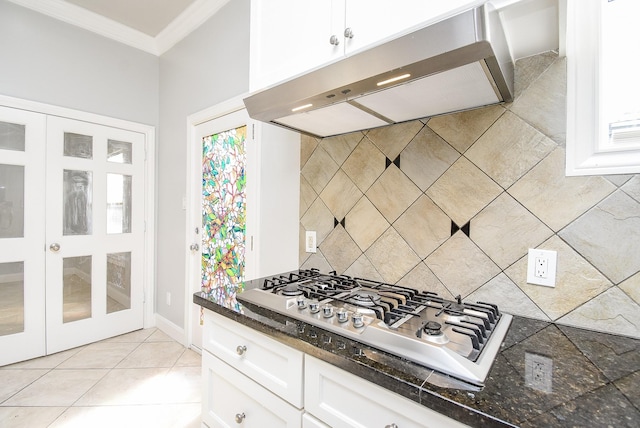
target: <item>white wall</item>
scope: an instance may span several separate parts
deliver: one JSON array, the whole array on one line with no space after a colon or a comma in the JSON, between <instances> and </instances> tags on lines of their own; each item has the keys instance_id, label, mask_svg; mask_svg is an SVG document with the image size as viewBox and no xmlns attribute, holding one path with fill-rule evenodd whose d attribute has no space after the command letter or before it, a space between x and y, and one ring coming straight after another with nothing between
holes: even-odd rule
<instances>
[{"instance_id":1,"label":"white wall","mask_svg":"<svg viewBox=\"0 0 640 428\"><path fill-rule=\"evenodd\" d=\"M152 55L38 13L4 0L0 0L0 94L142 123L154 126L158 126L159 84L159 59Z\"/></svg>"},{"instance_id":2,"label":"white wall","mask_svg":"<svg viewBox=\"0 0 640 428\"><path fill-rule=\"evenodd\" d=\"M156 309L157 313L179 327L184 327L185 289L185 256L186 246L185 225L185 211L182 204L186 186L186 172L187 116L248 91L249 67L249 22L250 0L232 0L204 24L167 52L160 57L160 120L158 156L157 209L157 268ZM166 292L171 293L171 306L166 305Z\"/></svg>"}]
</instances>

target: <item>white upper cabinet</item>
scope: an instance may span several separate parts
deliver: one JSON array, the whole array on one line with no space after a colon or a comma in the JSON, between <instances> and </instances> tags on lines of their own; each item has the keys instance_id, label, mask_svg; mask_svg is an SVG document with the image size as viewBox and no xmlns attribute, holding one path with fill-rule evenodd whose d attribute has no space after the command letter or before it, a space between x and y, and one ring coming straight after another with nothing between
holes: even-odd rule
<instances>
[{"instance_id":1,"label":"white upper cabinet","mask_svg":"<svg viewBox=\"0 0 640 428\"><path fill-rule=\"evenodd\" d=\"M251 46L250 91L259 90L388 40L392 39L415 29L438 21L483 3L483 0L437 0L433 1L415 0L323 0L251 0Z\"/></svg>"}]
</instances>

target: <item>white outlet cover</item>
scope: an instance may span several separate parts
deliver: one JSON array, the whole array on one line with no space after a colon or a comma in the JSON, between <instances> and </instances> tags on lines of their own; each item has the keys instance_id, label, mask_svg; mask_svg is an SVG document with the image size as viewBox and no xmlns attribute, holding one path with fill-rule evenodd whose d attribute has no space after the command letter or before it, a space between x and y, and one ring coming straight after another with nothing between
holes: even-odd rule
<instances>
[{"instance_id":1,"label":"white outlet cover","mask_svg":"<svg viewBox=\"0 0 640 428\"><path fill-rule=\"evenodd\" d=\"M305 236L305 251L308 253L316 253L317 249L316 240L316 232L314 231L306 231Z\"/></svg>"},{"instance_id":2,"label":"white outlet cover","mask_svg":"<svg viewBox=\"0 0 640 428\"><path fill-rule=\"evenodd\" d=\"M528 252L527 279L527 283L532 284L550 287L555 287L556 281L557 251L538 249L529 249ZM548 270L546 278L535 277L535 264L536 258L541 258L539 257L547 259L547 268Z\"/></svg>"}]
</instances>

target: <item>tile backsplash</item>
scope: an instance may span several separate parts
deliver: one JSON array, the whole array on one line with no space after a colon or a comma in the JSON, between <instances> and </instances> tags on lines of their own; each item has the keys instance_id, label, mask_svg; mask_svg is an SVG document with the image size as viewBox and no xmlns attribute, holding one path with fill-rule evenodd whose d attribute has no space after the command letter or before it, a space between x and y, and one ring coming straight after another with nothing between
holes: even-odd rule
<instances>
[{"instance_id":1,"label":"tile backsplash","mask_svg":"<svg viewBox=\"0 0 640 428\"><path fill-rule=\"evenodd\" d=\"M640 338L640 175L565 177L565 120L566 60L551 52L520 60L516 66L516 95L513 103L418 120L320 140L301 137L300 266L433 290L443 295L497 303L505 312L574 326ZM528 248L557 250L556 286L552 288L526 283ZM316 230L318 249L314 254L304 252L304 231Z\"/></svg>"}]
</instances>

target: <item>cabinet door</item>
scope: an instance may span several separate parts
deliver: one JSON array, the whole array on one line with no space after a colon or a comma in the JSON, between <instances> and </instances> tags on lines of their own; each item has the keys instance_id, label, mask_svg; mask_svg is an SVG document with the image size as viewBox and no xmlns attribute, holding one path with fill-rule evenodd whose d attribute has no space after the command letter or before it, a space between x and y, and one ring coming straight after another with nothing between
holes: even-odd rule
<instances>
[{"instance_id":1,"label":"cabinet door","mask_svg":"<svg viewBox=\"0 0 640 428\"><path fill-rule=\"evenodd\" d=\"M259 385L207 352L202 355L204 387L202 400L203 412L203 422L212 428L221 427L235 427L240 425L244 428L292 428L301 426L302 410L297 409Z\"/></svg>"},{"instance_id":2,"label":"cabinet door","mask_svg":"<svg viewBox=\"0 0 640 428\"><path fill-rule=\"evenodd\" d=\"M249 328L210 311L205 311L203 347L217 357L297 407L302 409L302 394L303 354Z\"/></svg>"},{"instance_id":3,"label":"cabinet door","mask_svg":"<svg viewBox=\"0 0 640 428\"><path fill-rule=\"evenodd\" d=\"M343 56L344 50L342 35L344 28L344 0L251 0L250 91L261 89ZM332 45L329 40L333 34L341 42L337 45Z\"/></svg>"},{"instance_id":4,"label":"cabinet door","mask_svg":"<svg viewBox=\"0 0 640 428\"><path fill-rule=\"evenodd\" d=\"M441 20L478 5L483 4L486 0L452 0L440 1L406 0L399 1L385 0L346 0L346 11L345 28L350 28L354 36L345 40L345 47L347 56L354 52L391 39L407 33L413 30Z\"/></svg>"},{"instance_id":5,"label":"cabinet door","mask_svg":"<svg viewBox=\"0 0 640 428\"><path fill-rule=\"evenodd\" d=\"M395 426L403 428L462 428L467 426L392 392L312 357L306 356L305 361L305 410L333 427L360 427L365 428Z\"/></svg>"}]
</instances>

